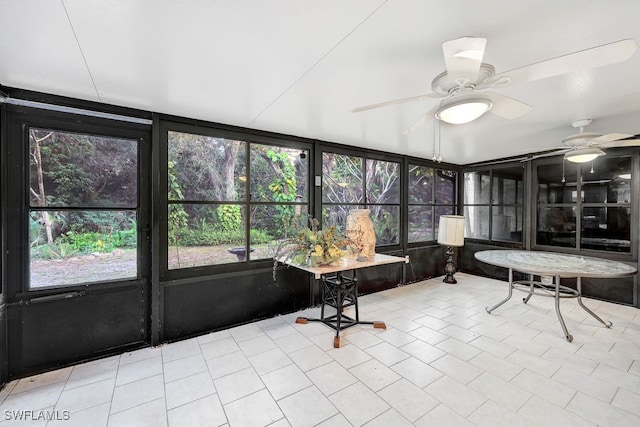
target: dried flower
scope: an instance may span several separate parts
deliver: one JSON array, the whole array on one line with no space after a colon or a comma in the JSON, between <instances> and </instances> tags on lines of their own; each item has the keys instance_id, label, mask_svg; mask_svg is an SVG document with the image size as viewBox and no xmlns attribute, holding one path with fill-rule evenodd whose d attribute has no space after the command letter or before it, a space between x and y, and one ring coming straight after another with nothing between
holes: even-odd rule
<instances>
[{"instance_id":1,"label":"dried flower","mask_svg":"<svg viewBox=\"0 0 640 427\"><path fill-rule=\"evenodd\" d=\"M297 231L295 236L284 240L280 242L274 257L274 281L275 279L275 268L278 261L283 261L287 263L303 265L313 267L329 264L343 258L346 254L345 247L350 242L348 238L338 231L337 227L334 225L318 231L319 221L309 215L308 221L310 226L306 227L302 227Z\"/></svg>"}]
</instances>

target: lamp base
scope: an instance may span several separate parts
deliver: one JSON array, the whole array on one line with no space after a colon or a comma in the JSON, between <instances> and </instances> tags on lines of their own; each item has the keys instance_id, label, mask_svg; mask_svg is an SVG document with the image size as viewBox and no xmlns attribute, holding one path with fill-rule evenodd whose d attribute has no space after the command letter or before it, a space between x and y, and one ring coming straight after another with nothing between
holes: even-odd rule
<instances>
[{"instance_id":1,"label":"lamp base","mask_svg":"<svg viewBox=\"0 0 640 427\"><path fill-rule=\"evenodd\" d=\"M455 279L453 275L446 275L444 279L443 280L444 283L453 284L457 284L457 280Z\"/></svg>"},{"instance_id":2,"label":"lamp base","mask_svg":"<svg viewBox=\"0 0 640 427\"><path fill-rule=\"evenodd\" d=\"M449 246L446 253L447 256L445 268L444 270L445 276L443 280L444 283L453 284L457 284L457 280L454 277L456 270L455 266L453 262L453 249Z\"/></svg>"}]
</instances>

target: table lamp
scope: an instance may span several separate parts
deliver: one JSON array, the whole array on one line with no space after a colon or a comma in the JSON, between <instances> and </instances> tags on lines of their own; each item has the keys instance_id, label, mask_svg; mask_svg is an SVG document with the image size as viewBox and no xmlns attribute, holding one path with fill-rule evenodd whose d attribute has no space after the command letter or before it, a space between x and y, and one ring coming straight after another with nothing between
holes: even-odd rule
<instances>
[{"instance_id":1,"label":"table lamp","mask_svg":"<svg viewBox=\"0 0 640 427\"><path fill-rule=\"evenodd\" d=\"M453 251L452 247L460 247L464 245L464 216L450 215L441 215L439 222L438 238L437 243L447 246L445 271L445 275L443 282L456 285L457 281L454 277L456 270L456 268L453 262Z\"/></svg>"}]
</instances>

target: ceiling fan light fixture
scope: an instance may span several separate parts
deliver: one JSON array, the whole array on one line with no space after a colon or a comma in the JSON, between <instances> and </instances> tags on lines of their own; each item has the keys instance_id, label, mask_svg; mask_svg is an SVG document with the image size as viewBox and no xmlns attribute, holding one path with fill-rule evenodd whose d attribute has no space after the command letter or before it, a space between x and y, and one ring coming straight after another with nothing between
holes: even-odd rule
<instances>
[{"instance_id":1,"label":"ceiling fan light fixture","mask_svg":"<svg viewBox=\"0 0 640 427\"><path fill-rule=\"evenodd\" d=\"M477 119L490 110L493 104L488 98L480 96L474 96L472 97L458 98L451 102L443 104L435 113L435 117L450 124L465 124Z\"/></svg>"},{"instance_id":2,"label":"ceiling fan light fixture","mask_svg":"<svg viewBox=\"0 0 640 427\"><path fill-rule=\"evenodd\" d=\"M600 156L605 155L605 152L597 148L583 148L570 151L564 154L564 158L568 161L575 163L583 163L591 161Z\"/></svg>"}]
</instances>

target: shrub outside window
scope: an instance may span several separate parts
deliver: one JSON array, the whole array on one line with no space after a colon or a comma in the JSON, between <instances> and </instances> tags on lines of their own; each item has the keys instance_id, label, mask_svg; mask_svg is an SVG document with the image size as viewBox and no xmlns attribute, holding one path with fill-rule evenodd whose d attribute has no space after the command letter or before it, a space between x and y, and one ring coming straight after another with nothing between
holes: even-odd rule
<instances>
[{"instance_id":1,"label":"shrub outside window","mask_svg":"<svg viewBox=\"0 0 640 427\"><path fill-rule=\"evenodd\" d=\"M168 269L177 269L242 262L252 260L272 258L278 241L292 233L295 217L308 212L308 151L285 146L263 144L254 142L174 131L170 130L168 134L168 219L167 223L168 255Z\"/></svg>"},{"instance_id":2,"label":"shrub outside window","mask_svg":"<svg viewBox=\"0 0 640 427\"><path fill-rule=\"evenodd\" d=\"M408 171L408 243L436 240L440 215L454 215L456 200L456 181L457 175L455 171L432 168L432 167L410 164Z\"/></svg>"},{"instance_id":3,"label":"shrub outside window","mask_svg":"<svg viewBox=\"0 0 640 427\"><path fill-rule=\"evenodd\" d=\"M400 216L400 163L383 160L325 152L322 158L322 214L323 224L337 225L340 230L344 231L349 210L366 208L371 210L370 216L375 228L377 246L399 244Z\"/></svg>"}]
</instances>

